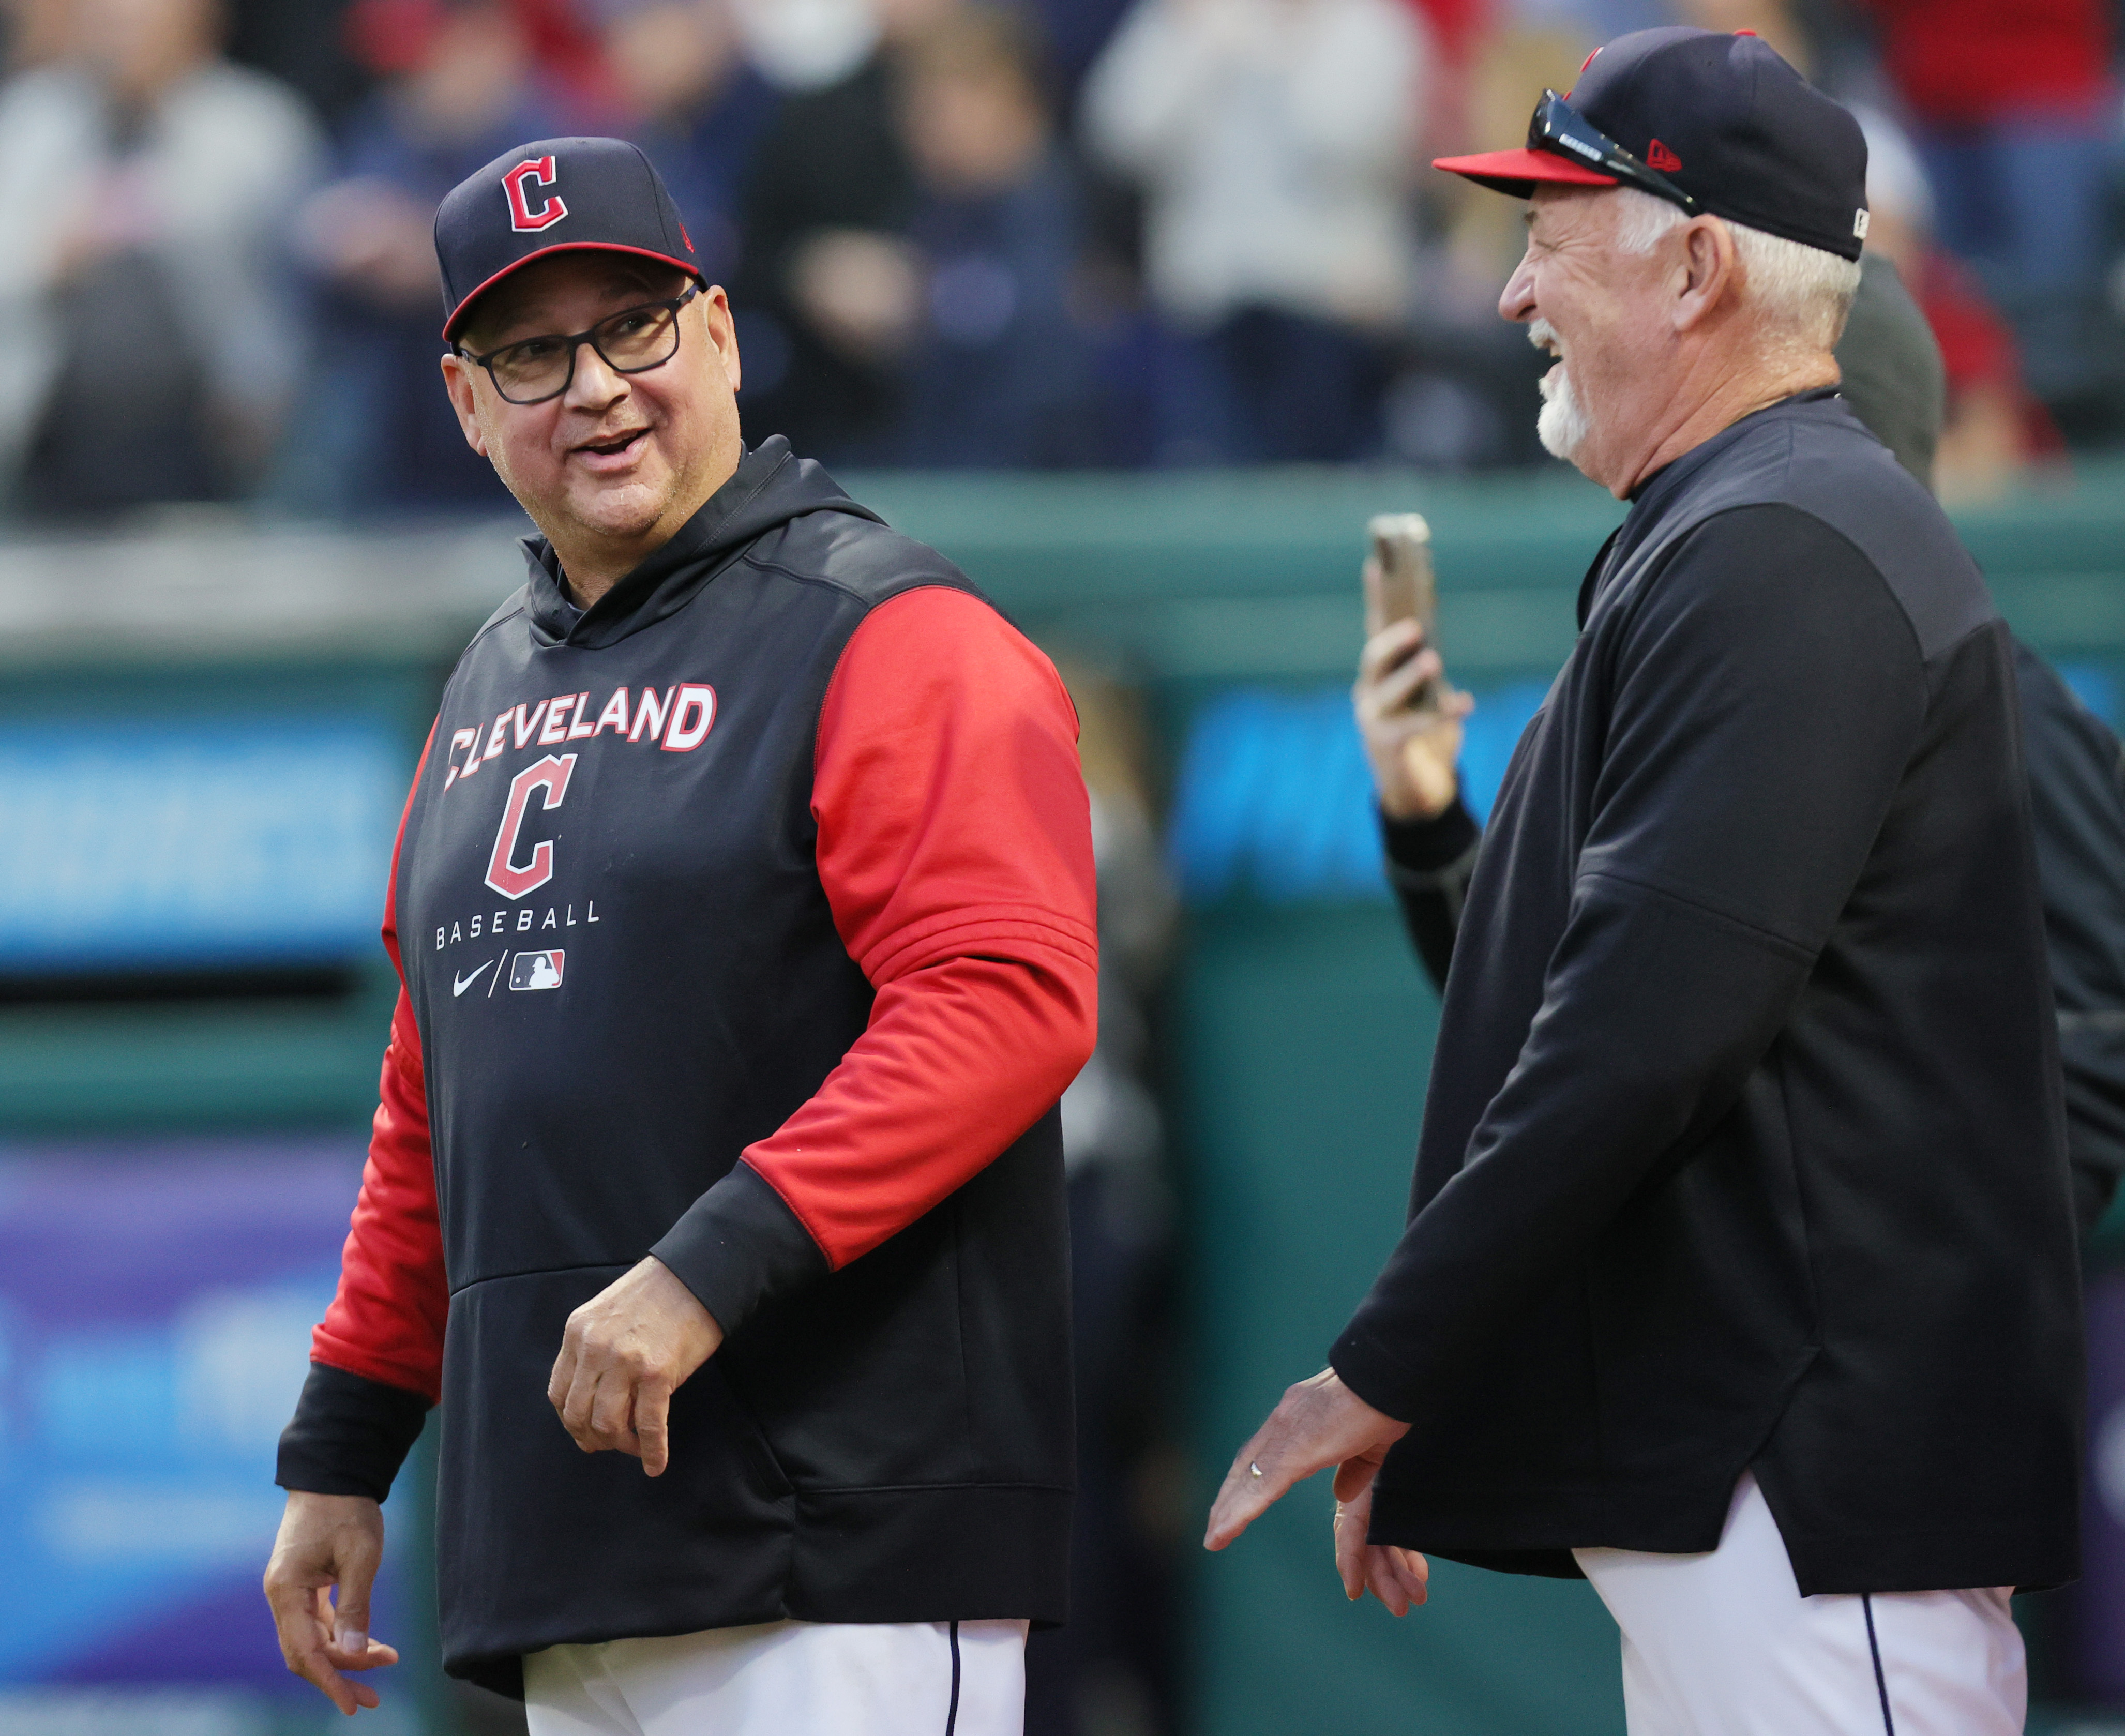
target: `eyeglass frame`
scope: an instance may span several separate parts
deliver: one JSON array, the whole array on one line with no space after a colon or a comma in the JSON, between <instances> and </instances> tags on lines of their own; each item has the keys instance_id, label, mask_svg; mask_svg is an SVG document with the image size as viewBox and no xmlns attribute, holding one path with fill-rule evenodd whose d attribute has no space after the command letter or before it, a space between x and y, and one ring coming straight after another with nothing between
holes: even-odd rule
<instances>
[{"instance_id":1,"label":"eyeglass frame","mask_svg":"<svg viewBox=\"0 0 2125 1736\"><path fill-rule=\"evenodd\" d=\"M1699 215L1704 209L1699 200L1595 127L1555 90L1546 88L1531 117L1527 134L1528 147L1581 161L1680 208L1688 216Z\"/></svg>"},{"instance_id":2,"label":"eyeglass frame","mask_svg":"<svg viewBox=\"0 0 2125 1736\"><path fill-rule=\"evenodd\" d=\"M549 402L565 394L572 386L579 350L587 343L615 374L630 377L650 372L667 365L678 353L682 330L676 322L677 312L702 292L700 282L692 282L679 296L632 304L601 318L591 327L574 334L539 333L501 346L484 355L475 354L453 340L450 354L485 369L497 394L506 402L520 408ZM611 321L650 308L663 308L674 318L674 339L671 352L657 361L634 368L623 368L611 360L597 342L594 335L600 327ZM515 399L502 387L494 370L494 359L520 345L542 341L558 341L568 345L568 369L560 386L529 401Z\"/></svg>"}]
</instances>

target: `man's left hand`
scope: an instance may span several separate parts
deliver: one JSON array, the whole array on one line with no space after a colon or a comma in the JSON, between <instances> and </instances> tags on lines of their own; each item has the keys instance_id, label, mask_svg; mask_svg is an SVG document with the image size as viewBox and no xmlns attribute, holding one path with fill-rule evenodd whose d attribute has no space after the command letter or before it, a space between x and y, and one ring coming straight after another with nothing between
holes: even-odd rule
<instances>
[{"instance_id":1,"label":"man's left hand","mask_svg":"<svg viewBox=\"0 0 2125 1736\"><path fill-rule=\"evenodd\" d=\"M1336 1466L1336 1560L1347 1595L1355 1600L1369 1588L1396 1616L1425 1601L1428 1565L1421 1554L1366 1542L1373 1481L1387 1451L1410 1427L1368 1404L1329 1370L1289 1388L1270 1417L1239 1451L1213 1504L1204 1545L1213 1551L1225 1549L1293 1484L1331 1465Z\"/></svg>"},{"instance_id":2,"label":"man's left hand","mask_svg":"<svg viewBox=\"0 0 2125 1736\"><path fill-rule=\"evenodd\" d=\"M719 1348L723 1333L707 1309L667 1267L649 1257L571 1314L549 1381L549 1397L571 1436L586 1452L615 1449L641 1459L647 1475L659 1475L669 1463L668 1408L671 1395Z\"/></svg>"}]
</instances>

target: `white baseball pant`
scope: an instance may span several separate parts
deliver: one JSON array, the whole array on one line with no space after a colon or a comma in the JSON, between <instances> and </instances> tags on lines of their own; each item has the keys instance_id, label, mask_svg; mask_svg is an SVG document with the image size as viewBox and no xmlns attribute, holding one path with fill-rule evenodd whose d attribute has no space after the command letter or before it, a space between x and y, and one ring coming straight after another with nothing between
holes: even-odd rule
<instances>
[{"instance_id":1,"label":"white baseball pant","mask_svg":"<svg viewBox=\"0 0 2125 1736\"><path fill-rule=\"evenodd\" d=\"M982 1621L927 1624L817 1624L789 1621L665 1637L554 1646L523 1660L529 1736L1023 1736L1025 1621Z\"/></svg>"},{"instance_id":2,"label":"white baseball pant","mask_svg":"<svg viewBox=\"0 0 2125 1736\"><path fill-rule=\"evenodd\" d=\"M1631 1736L2020 1736L2026 1716L2027 1683L2024 1644L2010 1615L2010 1588L1802 1597L1777 1525L1753 1477L1745 1474L1737 1485L1717 1549L1706 1555L1662 1555L1609 1549L1576 1550L1575 1556L1621 1628L1625 1710Z\"/></svg>"}]
</instances>

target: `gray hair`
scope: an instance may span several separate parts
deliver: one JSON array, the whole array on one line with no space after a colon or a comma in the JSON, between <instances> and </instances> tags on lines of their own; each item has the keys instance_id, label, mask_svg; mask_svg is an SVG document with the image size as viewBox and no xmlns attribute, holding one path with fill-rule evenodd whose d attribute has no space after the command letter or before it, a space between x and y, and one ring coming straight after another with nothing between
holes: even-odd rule
<instances>
[{"instance_id":1,"label":"gray hair","mask_svg":"<svg viewBox=\"0 0 2125 1736\"><path fill-rule=\"evenodd\" d=\"M1773 331L1793 347L1828 351L1834 348L1842 332L1860 280L1859 262L1722 218L1732 238L1742 270L1745 295ZM1663 238L1689 220L1679 206L1637 188L1623 186L1612 196L1623 201L1615 233L1616 244L1625 253L1641 257L1651 255Z\"/></svg>"}]
</instances>

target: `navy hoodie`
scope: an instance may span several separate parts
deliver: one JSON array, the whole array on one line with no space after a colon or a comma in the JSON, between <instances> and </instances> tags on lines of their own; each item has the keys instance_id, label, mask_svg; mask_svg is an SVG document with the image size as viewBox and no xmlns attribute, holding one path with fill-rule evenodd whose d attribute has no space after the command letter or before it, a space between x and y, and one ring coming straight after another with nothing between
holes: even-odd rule
<instances>
[{"instance_id":1,"label":"navy hoodie","mask_svg":"<svg viewBox=\"0 0 2125 1736\"><path fill-rule=\"evenodd\" d=\"M405 983L339 1295L316 1337L311 1381L283 1442L280 1480L290 1489L381 1495L431 1401L441 1400L438 1550L445 1668L509 1691L522 1654L547 1645L766 1622L1062 1617L1072 1470L1066 1241L1058 1099L1092 1044L1096 958L1091 845L1071 708L1050 665L932 551L898 537L777 439L766 443L670 543L582 614L570 605L552 549L532 539L528 584L477 635L451 675L401 830L386 934ZM653 1480L631 1457L579 1451L544 1395L568 1314L652 1252L694 1290L728 1339L672 1399L671 1466Z\"/></svg>"}]
</instances>

